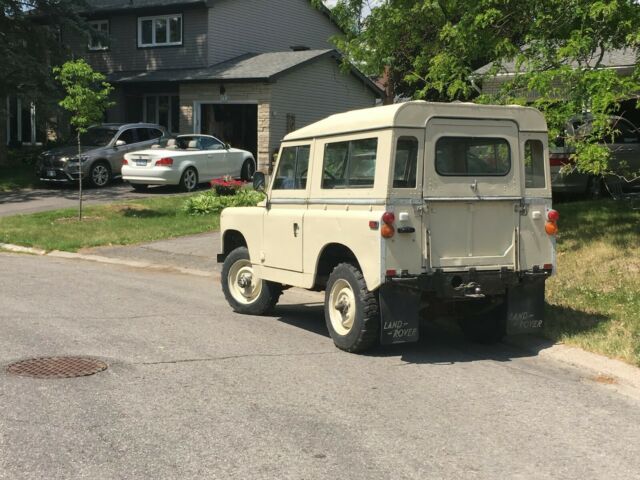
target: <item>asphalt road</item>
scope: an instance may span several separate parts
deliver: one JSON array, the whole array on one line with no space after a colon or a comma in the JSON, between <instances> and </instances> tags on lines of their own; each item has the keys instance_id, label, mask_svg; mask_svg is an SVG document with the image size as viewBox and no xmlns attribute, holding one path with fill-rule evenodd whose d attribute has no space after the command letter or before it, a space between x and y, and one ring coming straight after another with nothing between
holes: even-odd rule
<instances>
[{"instance_id":1,"label":"asphalt road","mask_svg":"<svg viewBox=\"0 0 640 480\"><path fill-rule=\"evenodd\" d=\"M273 317L249 317L231 313L213 279L26 255L0 254L0 479L188 479L192 478L223 479L623 479L640 478L640 401L593 381L583 371L503 345L490 347L472 346L453 334L428 329L419 344L376 350L368 355L351 355L336 350L328 337L317 295L288 291ZM90 355L105 359L110 369L91 377L60 380L40 380L9 376L3 367L16 359L61 354Z\"/></svg>"},{"instance_id":2,"label":"asphalt road","mask_svg":"<svg viewBox=\"0 0 640 480\"><path fill-rule=\"evenodd\" d=\"M78 194L76 185L52 185L37 189L26 189L9 192L0 192L0 216L4 216L33 213L66 208L78 208ZM116 181L108 187L99 189L93 188L86 188L83 192L83 202L87 205L110 203L125 200L151 197L162 195L178 195L182 194L177 187L166 186L154 187L143 193L135 192L129 184L120 181Z\"/></svg>"}]
</instances>

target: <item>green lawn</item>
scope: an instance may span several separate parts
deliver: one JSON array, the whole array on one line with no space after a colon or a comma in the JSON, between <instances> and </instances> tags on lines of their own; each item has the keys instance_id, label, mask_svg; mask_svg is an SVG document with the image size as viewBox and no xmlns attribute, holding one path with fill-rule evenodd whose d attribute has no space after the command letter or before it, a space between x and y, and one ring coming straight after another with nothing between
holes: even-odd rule
<instances>
[{"instance_id":1,"label":"green lawn","mask_svg":"<svg viewBox=\"0 0 640 480\"><path fill-rule=\"evenodd\" d=\"M640 211L631 209L629 203L609 200L596 202L581 202L558 204L554 207L561 213L558 241L558 275L548 282L546 292L548 305L545 335L552 339L624 360L635 365L640 365Z\"/></svg>"},{"instance_id":2,"label":"green lawn","mask_svg":"<svg viewBox=\"0 0 640 480\"><path fill-rule=\"evenodd\" d=\"M38 178L37 180L33 167L19 163L6 166L0 166L0 192L4 192L22 188L31 188L37 185Z\"/></svg>"},{"instance_id":3,"label":"green lawn","mask_svg":"<svg viewBox=\"0 0 640 480\"><path fill-rule=\"evenodd\" d=\"M50 250L75 251L82 248L106 245L121 245L145 242L217 230L219 226L219 215L192 216L182 211L186 196L176 196L139 200L109 205L85 207L83 222L77 221L77 210L72 209L0 218L0 242L16 244Z\"/></svg>"}]
</instances>

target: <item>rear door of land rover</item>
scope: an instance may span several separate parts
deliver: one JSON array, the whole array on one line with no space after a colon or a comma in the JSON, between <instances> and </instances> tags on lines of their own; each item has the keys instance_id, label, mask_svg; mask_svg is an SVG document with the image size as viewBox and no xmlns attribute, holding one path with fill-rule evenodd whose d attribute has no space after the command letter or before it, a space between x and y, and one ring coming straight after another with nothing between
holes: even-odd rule
<instances>
[{"instance_id":1,"label":"rear door of land rover","mask_svg":"<svg viewBox=\"0 0 640 480\"><path fill-rule=\"evenodd\" d=\"M518 265L518 252L520 212L522 193L518 130L517 124L510 120L434 118L427 123L425 145L425 167L424 190L425 212L423 216L426 232L424 267L428 270L459 271L474 268L478 270L516 270Z\"/></svg>"}]
</instances>

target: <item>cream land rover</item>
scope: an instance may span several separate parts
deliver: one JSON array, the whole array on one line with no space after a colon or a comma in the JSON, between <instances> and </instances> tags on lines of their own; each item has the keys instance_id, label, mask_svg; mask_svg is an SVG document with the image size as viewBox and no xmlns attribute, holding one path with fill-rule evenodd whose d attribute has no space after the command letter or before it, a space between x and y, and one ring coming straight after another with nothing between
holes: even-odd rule
<instances>
[{"instance_id":1,"label":"cream land rover","mask_svg":"<svg viewBox=\"0 0 640 480\"><path fill-rule=\"evenodd\" d=\"M261 315L274 307L284 289L290 286L325 291L324 309L327 327L337 348L352 352L363 351L378 343L391 344L418 340L420 319L445 315L456 317L467 336L482 342L497 341L506 334L536 332L542 327L545 282L555 270L555 237L558 214L552 211L546 121L537 110L523 107L411 102L337 114L289 134L283 142L275 172L267 189L267 199L256 207L225 209L222 214L222 286L226 299L236 312ZM257 174L254 181L264 183L264 176Z\"/></svg>"}]
</instances>

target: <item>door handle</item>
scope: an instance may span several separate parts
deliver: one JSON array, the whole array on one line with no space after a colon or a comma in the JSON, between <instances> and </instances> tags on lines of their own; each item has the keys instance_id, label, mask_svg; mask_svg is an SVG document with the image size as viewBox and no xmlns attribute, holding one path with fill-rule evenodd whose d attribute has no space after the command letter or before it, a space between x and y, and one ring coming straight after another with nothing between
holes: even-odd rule
<instances>
[{"instance_id":1,"label":"door handle","mask_svg":"<svg viewBox=\"0 0 640 480\"><path fill-rule=\"evenodd\" d=\"M299 227L298 223L294 223L293 226L293 233L294 237L298 237Z\"/></svg>"}]
</instances>

